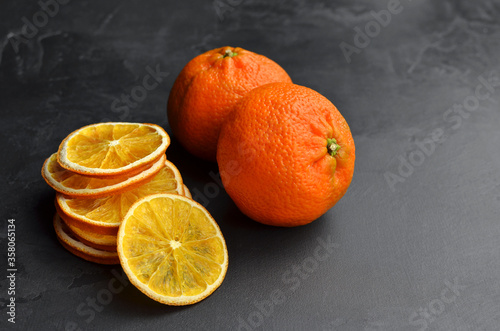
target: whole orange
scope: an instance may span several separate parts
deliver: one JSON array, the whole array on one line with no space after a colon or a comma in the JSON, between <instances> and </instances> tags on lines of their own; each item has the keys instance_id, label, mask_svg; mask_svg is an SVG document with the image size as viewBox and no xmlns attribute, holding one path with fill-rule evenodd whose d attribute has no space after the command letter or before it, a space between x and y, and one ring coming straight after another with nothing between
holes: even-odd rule
<instances>
[{"instance_id":1,"label":"whole orange","mask_svg":"<svg viewBox=\"0 0 500 331\"><path fill-rule=\"evenodd\" d=\"M295 226L307 224L321 216L340 200L350 185L354 170L355 156L355 145L348 125L343 116L329 100L314 90L290 83L270 83L252 90L239 102L222 127L217 150L217 160L223 184L227 192L241 211L254 220L266 224L278 226Z\"/></svg>"},{"instance_id":2,"label":"whole orange","mask_svg":"<svg viewBox=\"0 0 500 331\"><path fill-rule=\"evenodd\" d=\"M201 158L214 161L216 157L217 142L221 126L226 117L232 110L236 102L249 91L263 84L274 82L291 82L289 75L278 64L266 57L240 48L224 47L211 50L192 59L182 70L173 85L168 100L168 120L174 134L183 146L191 153Z\"/></svg>"}]
</instances>

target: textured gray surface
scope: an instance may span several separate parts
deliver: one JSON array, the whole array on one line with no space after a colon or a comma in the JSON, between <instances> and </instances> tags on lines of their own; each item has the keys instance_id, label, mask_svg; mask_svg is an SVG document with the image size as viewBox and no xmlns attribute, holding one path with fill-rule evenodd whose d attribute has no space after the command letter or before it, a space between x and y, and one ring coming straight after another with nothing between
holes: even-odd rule
<instances>
[{"instance_id":1,"label":"textured gray surface","mask_svg":"<svg viewBox=\"0 0 500 331\"><path fill-rule=\"evenodd\" d=\"M500 322L500 86L500 1L432 1L428 0L374 1L260 1L244 0L186 1L76 1L63 5L44 22L37 2L15 1L0 4L0 134L2 144L0 254L3 276L7 264L7 219L15 218L17 243L16 324L7 323L8 281L0 279L0 328L27 330L108 330L177 329L200 330L251 329L282 330L500 330ZM225 45L240 46L272 58L288 71L294 82L315 89L333 101L349 122L358 149L354 179L346 195L333 209L312 224L300 228L284 229L263 226L243 217L217 182L217 165L203 162L187 154L174 139L167 156L177 165L197 200L204 203L219 223L228 243L230 261L225 283L211 296L197 305L181 308L163 306L147 298L122 278L119 266L106 267L86 262L67 253L56 240L51 223L54 193L39 176L42 164L69 132L84 125L109 119L159 123L170 133L165 110L169 91L178 72L196 54ZM161 70L160 84L128 109L119 100L141 85L149 70ZM369 11L393 10L381 27ZM370 41L357 36L355 28L369 27ZM348 58L342 53L341 42L358 48ZM40 26L35 32L23 27L35 18Z\"/></svg>"}]
</instances>

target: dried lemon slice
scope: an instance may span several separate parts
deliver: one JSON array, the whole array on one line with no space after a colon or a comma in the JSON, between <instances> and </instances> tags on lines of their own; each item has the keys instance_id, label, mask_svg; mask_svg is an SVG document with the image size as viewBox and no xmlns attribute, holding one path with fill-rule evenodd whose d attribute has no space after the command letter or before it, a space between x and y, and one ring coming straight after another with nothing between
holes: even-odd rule
<instances>
[{"instance_id":1,"label":"dried lemon slice","mask_svg":"<svg viewBox=\"0 0 500 331\"><path fill-rule=\"evenodd\" d=\"M167 133L158 125L142 123L128 123L112 122L94 124L83 127L68 135L61 143L57 154L57 159L60 165L64 168L80 174L96 176L113 176L133 173L148 164L156 160L164 154L170 143L170 139Z\"/></svg>"},{"instance_id":2,"label":"dried lemon slice","mask_svg":"<svg viewBox=\"0 0 500 331\"><path fill-rule=\"evenodd\" d=\"M97 198L119 193L141 185L158 173L165 163L166 158L165 153L155 162L145 170L133 176L124 175L120 177L108 178L101 178L82 175L63 168L57 163L57 154L55 153L45 161L42 170L42 175L46 182L55 190L68 196L84 198Z\"/></svg>"},{"instance_id":3,"label":"dried lemon slice","mask_svg":"<svg viewBox=\"0 0 500 331\"><path fill-rule=\"evenodd\" d=\"M220 286L226 274L228 263L228 256L226 244L218 225L205 208L196 202L183 196L172 194L158 194L145 197L135 202L129 210L120 227L117 248L121 264L129 279L137 288L151 298L164 304L173 305L186 305L196 303L207 297Z\"/></svg>"}]
</instances>

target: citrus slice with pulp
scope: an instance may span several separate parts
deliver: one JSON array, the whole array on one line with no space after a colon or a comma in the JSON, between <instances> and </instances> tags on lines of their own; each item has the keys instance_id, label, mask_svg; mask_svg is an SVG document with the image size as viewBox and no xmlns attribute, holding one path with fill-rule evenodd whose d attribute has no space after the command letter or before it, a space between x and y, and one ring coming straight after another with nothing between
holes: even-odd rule
<instances>
[{"instance_id":1,"label":"citrus slice with pulp","mask_svg":"<svg viewBox=\"0 0 500 331\"><path fill-rule=\"evenodd\" d=\"M162 169L148 182L134 189L118 194L95 199L84 199L67 197L60 193L56 193L56 208L60 215L66 223L85 231L107 235L116 235L120 224L123 218L132 204L140 198L151 194L162 193L167 193L184 194L182 178L177 168L170 161L166 160Z\"/></svg>"},{"instance_id":2,"label":"citrus slice with pulp","mask_svg":"<svg viewBox=\"0 0 500 331\"><path fill-rule=\"evenodd\" d=\"M46 182L55 190L67 196L85 198L97 198L118 193L122 191L128 190L141 185L158 173L165 163L166 158L165 153L155 162L143 171L135 175L131 176L124 175L120 177L107 178L103 178L87 176L76 173L61 167L57 160L57 153L53 153L44 163L42 170L42 175Z\"/></svg>"},{"instance_id":3,"label":"citrus slice with pulp","mask_svg":"<svg viewBox=\"0 0 500 331\"><path fill-rule=\"evenodd\" d=\"M102 264L120 264L119 259L116 252L105 251L93 248L81 242L71 231L68 227L61 219L57 213L56 213L54 217L53 223L56 234L59 241L69 252L86 260L89 261Z\"/></svg>"},{"instance_id":4,"label":"citrus slice with pulp","mask_svg":"<svg viewBox=\"0 0 500 331\"><path fill-rule=\"evenodd\" d=\"M195 201L180 195L170 194L155 194L143 198L135 202L129 210L120 226L117 248L121 264L129 279L138 289L154 300L164 304L173 305L186 305L196 303L207 297L220 286L226 274L228 263L228 256L226 244L222 234L217 224L206 209Z\"/></svg>"},{"instance_id":5,"label":"citrus slice with pulp","mask_svg":"<svg viewBox=\"0 0 500 331\"><path fill-rule=\"evenodd\" d=\"M113 176L133 173L148 164L156 160L164 154L170 143L170 139L168 135L160 126L152 124L111 122L94 124L83 127L68 135L61 143L57 154L57 160L63 168L85 175L100 176Z\"/></svg>"}]
</instances>

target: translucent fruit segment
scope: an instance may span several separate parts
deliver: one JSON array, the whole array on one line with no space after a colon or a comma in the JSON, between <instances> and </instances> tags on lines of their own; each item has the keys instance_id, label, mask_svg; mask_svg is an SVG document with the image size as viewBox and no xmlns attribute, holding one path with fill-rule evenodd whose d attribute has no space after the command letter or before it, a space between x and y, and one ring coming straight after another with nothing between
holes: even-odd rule
<instances>
[{"instance_id":1,"label":"translucent fruit segment","mask_svg":"<svg viewBox=\"0 0 500 331\"><path fill-rule=\"evenodd\" d=\"M113 128L111 136L109 136L108 140L117 140L122 138L125 136L132 134L132 132L136 131L138 127L137 125L125 125L117 124L113 126ZM109 127L104 129L104 131L110 132ZM105 132L102 133L106 134Z\"/></svg>"},{"instance_id":2,"label":"translucent fruit segment","mask_svg":"<svg viewBox=\"0 0 500 331\"><path fill-rule=\"evenodd\" d=\"M172 214L168 212L171 211L173 207L173 201L169 200L163 201L163 203L156 199L154 199L149 201L147 205L151 213L155 223L155 228L159 229L157 232L162 234L164 239L169 240L174 240L175 236L174 231L175 222Z\"/></svg>"},{"instance_id":3,"label":"translucent fruit segment","mask_svg":"<svg viewBox=\"0 0 500 331\"><path fill-rule=\"evenodd\" d=\"M219 276L221 272L221 265L212 261L212 260L200 255L194 254L186 250L182 250L182 258L190 265L191 265L194 271L194 274L200 275L209 285L215 282Z\"/></svg>"},{"instance_id":4,"label":"translucent fruit segment","mask_svg":"<svg viewBox=\"0 0 500 331\"><path fill-rule=\"evenodd\" d=\"M173 191L179 189L179 185L177 179L173 170L169 167L165 167L155 176L154 180L150 182L146 185L139 187L141 196L144 196L161 192L166 192Z\"/></svg>"},{"instance_id":5,"label":"translucent fruit segment","mask_svg":"<svg viewBox=\"0 0 500 331\"><path fill-rule=\"evenodd\" d=\"M181 284L179 280L177 259L171 254L165 258L162 264L157 267L155 272L149 279L145 279L144 282L148 285L150 289L159 294L169 296L178 296L182 295Z\"/></svg>"},{"instance_id":6,"label":"translucent fruit segment","mask_svg":"<svg viewBox=\"0 0 500 331\"><path fill-rule=\"evenodd\" d=\"M172 240L172 221L167 217L164 222L162 219L162 214L156 214L154 210L151 207L149 203L145 203L137 207L132 217L135 221L127 223L128 229L128 233L133 234L149 236L152 239L160 241L166 240L168 241Z\"/></svg>"},{"instance_id":7,"label":"translucent fruit segment","mask_svg":"<svg viewBox=\"0 0 500 331\"><path fill-rule=\"evenodd\" d=\"M208 286L207 281L206 275L203 274L197 271L195 266L191 264L182 250L176 250L174 256L178 264L178 275L179 281L183 295L191 296L196 295L205 291ZM220 266L213 266L213 270L217 269L219 271L215 279L208 279L208 283L213 283L217 279L220 274Z\"/></svg>"},{"instance_id":8,"label":"translucent fruit segment","mask_svg":"<svg viewBox=\"0 0 500 331\"><path fill-rule=\"evenodd\" d=\"M183 237L183 241L186 242L192 241L201 240L215 236L217 232L214 226L210 223L206 221L204 212L196 208L192 208L189 218L188 226L184 232Z\"/></svg>"},{"instance_id":9,"label":"translucent fruit segment","mask_svg":"<svg viewBox=\"0 0 500 331\"><path fill-rule=\"evenodd\" d=\"M189 216L192 210L192 206L188 203L184 201L180 200L181 201L176 201L173 205L173 207L170 212L171 216L175 221L172 231L172 235L174 239L178 241L183 239L183 235L187 230L189 226Z\"/></svg>"},{"instance_id":10,"label":"translucent fruit segment","mask_svg":"<svg viewBox=\"0 0 500 331\"><path fill-rule=\"evenodd\" d=\"M156 250L150 253L133 258L128 259L128 263L130 268L134 273L134 274L141 282L146 283L150 280L153 275L158 269L160 265L166 261L170 260L172 255L170 249L166 249L164 250Z\"/></svg>"},{"instance_id":11,"label":"translucent fruit segment","mask_svg":"<svg viewBox=\"0 0 500 331\"><path fill-rule=\"evenodd\" d=\"M92 138L81 135L77 135L73 140L68 143L68 147L67 154L68 159L83 166L90 167L98 167L103 161L107 155L108 143L99 139Z\"/></svg>"},{"instance_id":12,"label":"translucent fruit segment","mask_svg":"<svg viewBox=\"0 0 500 331\"><path fill-rule=\"evenodd\" d=\"M121 204L121 197L127 193L118 194L118 195L95 199L67 199L66 202L71 211L76 214L94 220L99 220L100 222L111 223L117 223L121 218L122 214L120 206Z\"/></svg>"},{"instance_id":13,"label":"translucent fruit segment","mask_svg":"<svg viewBox=\"0 0 500 331\"><path fill-rule=\"evenodd\" d=\"M224 258L219 253L224 250L222 240L218 237L212 237L212 238L196 241L187 242L182 245L182 250L191 255L195 257L200 256L215 262L219 264L223 263Z\"/></svg>"},{"instance_id":14,"label":"translucent fruit segment","mask_svg":"<svg viewBox=\"0 0 500 331\"><path fill-rule=\"evenodd\" d=\"M133 235L135 240L128 240L124 242L124 250L128 259L138 257L162 250L170 251L171 247L169 242L160 242L152 241L150 236L145 235L141 233Z\"/></svg>"}]
</instances>

